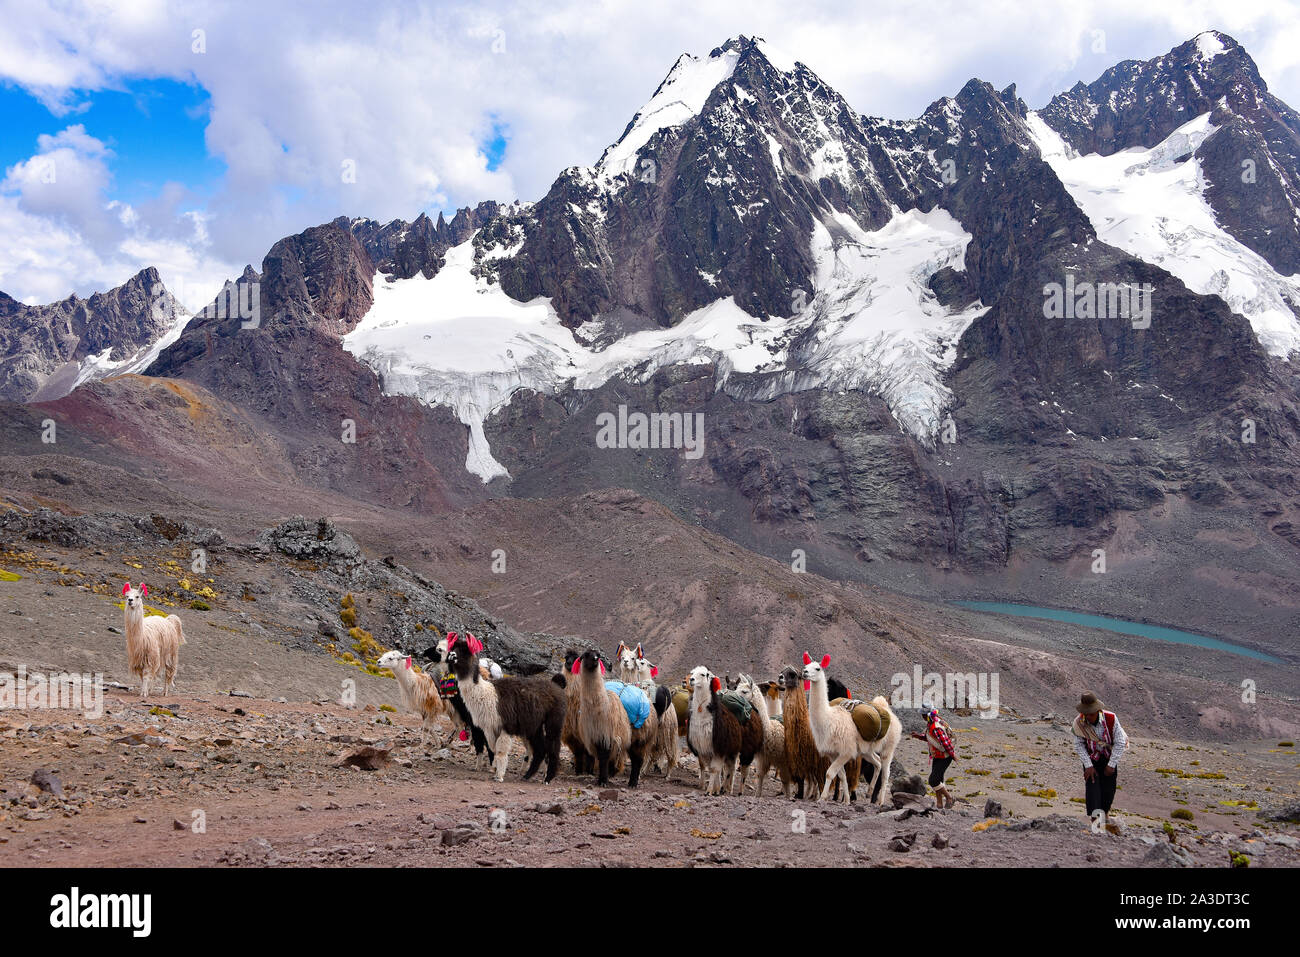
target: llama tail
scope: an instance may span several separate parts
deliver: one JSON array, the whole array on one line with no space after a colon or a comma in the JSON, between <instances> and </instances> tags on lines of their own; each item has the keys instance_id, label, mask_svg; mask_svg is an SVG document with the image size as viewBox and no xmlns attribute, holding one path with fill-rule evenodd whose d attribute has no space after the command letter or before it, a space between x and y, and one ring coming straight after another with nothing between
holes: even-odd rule
<instances>
[{"instance_id":1,"label":"llama tail","mask_svg":"<svg viewBox=\"0 0 1300 957\"><path fill-rule=\"evenodd\" d=\"M653 705L656 713L657 717L662 717L666 710L672 707L672 691L666 686L661 685L657 688Z\"/></svg>"},{"instance_id":2,"label":"llama tail","mask_svg":"<svg viewBox=\"0 0 1300 957\"><path fill-rule=\"evenodd\" d=\"M180 636L179 645L185 645L187 642L183 630L183 626L181 621L177 615L176 618L176 625L178 633Z\"/></svg>"}]
</instances>

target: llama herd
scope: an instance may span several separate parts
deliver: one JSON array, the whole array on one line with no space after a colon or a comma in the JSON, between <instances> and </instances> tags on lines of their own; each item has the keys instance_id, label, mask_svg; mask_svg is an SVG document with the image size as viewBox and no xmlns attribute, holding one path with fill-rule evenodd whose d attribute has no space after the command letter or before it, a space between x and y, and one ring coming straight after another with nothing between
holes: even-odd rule
<instances>
[{"instance_id":1,"label":"llama herd","mask_svg":"<svg viewBox=\"0 0 1300 957\"><path fill-rule=\"evenodd\" d=\"M752 769L759 797L772 771L786 798L811 796L848 802L856 791L864 762L870 765L874 801L888 803L890 768L903 728L884 696L862 701L826 673L829 655L817 662L805 653L802 670L786 666L774 681L758 682L742 672L735 683L724 681L702 665L692 669L679 690L655 683L659 673L641 648L620 644L614 656L616 675L608 675L605 658L594 649L566 654L564 670L552 676L506 677L473 635L452 632L421 654L430 670L416 669L411 656L398 650L386 652L377 662L395 675L404 707L420 717L422 743L427 747L436 739L436 719L446 716L452 727L444 747L457 737L471 742L480 768L485 753L497 781L503 781L514 739L525 741L531 758L523 779L530 779L546 762L545 782L552 781L558 771L562 745L571 751L575 773L594 776L601 786L628 769L627 786L636 788L645 769L661 769L666 780L678 765L682 739L698 760L700 787L709 795L744 793ZM129 670L140 679L142 701L161 674L165 693L171 693L185 636L178 615L144 615L148 586L126 583L122 591Z\"/></svg>"},{"instance_id":2,"label":"llama herd","mask_svg":"<svg viewBox=\"0 0 1300 957\"><path fill-rule=\"evenodd\" d=\"M700 785L707 795L744 793L752 769L758 796L773 771L785 797L835 798L847 804L858 787L863 761L870 765L874 802L890 802L889 774L903 726L883 696L861 701L828 675L829 655L818 662L805 653L802 670L786 667L773 682L758 682L743 672L733 684L700 665L691 671L680 690L657 684L658 669L647 660L641 647L618 646L611 675L603 655L592 649L568 652L563 670L553 676L499 677L477 637L453 633L420 655L429 662L430 673L415 672L410 655L390 651L378 661L396 675L404 705L422 718L423 739L428 742L434 718L447 714L462 740L472 737L479 764L485 751L497 781L503 781L513 738L524 739L532 756L523 779L530 779L546 760L545 781L550 782L558 771L561 745L571 751L575 773L594 776L600 786L627 770L627 786L636 788L645 769L660 769L667 780L677 766L682 739L698 760Z\"/></svg>"}]
</instances>

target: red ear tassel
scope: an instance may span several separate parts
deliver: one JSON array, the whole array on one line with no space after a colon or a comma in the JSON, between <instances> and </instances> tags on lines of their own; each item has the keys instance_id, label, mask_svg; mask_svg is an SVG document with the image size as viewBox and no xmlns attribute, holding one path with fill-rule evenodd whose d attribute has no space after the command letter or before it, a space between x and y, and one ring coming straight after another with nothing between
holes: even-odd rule
<instances>
[{"instance_id":1,"label":"red ear tassel","mask_svg":"<svg viewBox=\"0 0 1300 957\"><path fill-rule=\"evenodd\" d=\"M459 634L455 632L447 632L447 650L449 653L455 644Z\"/></svg>"},{"instance_id":2,"label":"red ear tassel","mask_svg":"<svg viewBox=\"0 0 1300 957\"><path fill-rule=\"evenodd\" d=\"M571 670L572 674L576 675L580 674L581 660L580 658L575 660Z\"/></svg>"},{"instance_id":3,"label":"red ear tassel","mask_svg":"<svg viewBox=\"0 0 1300 957\"><path fill-rule=\"evenodd\" d=\"M651 671L651 677L657 677L659 671L657 667L652 666Z\"/></svg>"},{"instance_id":4,"label":"red ear tassel","mask_svg":"<svg viewBox=\"0 0 1300 957\"><path fill-rule=\"evenodd\" d=\"M720 689L721 685L720 678L719 680L716 676L711 679L710 685L711 691L716 692Z\"/></svg>"},{"instance_id":5,"label":"red ear tassel","mask_svg":"<svg viewBox=\"0 0 1300 957\"><path fill-rule=\"evenodd\" d=\"M128 580L124 585L122 589L122 594L124 597L131 588L131 584Z\"/></svg>"},{"instance_id":6,"label":"red ear tassel","mask_svg":"<svg viewBox=\"0 0 1300 957\"><path fill-rule=\"evenodd\" d=\"M599 670L602 677L605 673L605 667L602 661L598 661Z\"/></svg>"},{"instance_id":7,"label":"red ear tassel","mask_svg":"<svg viewBox=\"0 0 1300 957\"><path fill-rule=\"evenodd\" d=\"M824 669L828 667L830 661L830 657L827 653L823 658L821 662L821 667Z\"/></svg>"},{"instance_id":8,"label":"red ear tassel","mask_svg":"<svg viewBox=\"0 0 1300 957\"><path fill-rule=\"evenodd\" d=\"M140 585L140 590L141 588L142 595L147 597L148 593L148 589L147 585L142 582Z\"/></svg>"},{"instance_id":9,"label":"red ear tassel","mask_svg":"<svg viewBox=\"0 0 1300 957\"><path fill-rule=\"evenodd\" d=\"M405 660L405 667L408 671L412 666L412 660L409 655Z\"/></svg>"},{"instance_id":10,"label":"red ear tassel","mask_svg":"<svg viewBox=\"0 0 1300 957\"><path fill-rule=\"evenodd\" d=\"M803 664L807 665L812 663L812 659L810 655L805 651L803 658Z\"/></svg>"}]
</instances>

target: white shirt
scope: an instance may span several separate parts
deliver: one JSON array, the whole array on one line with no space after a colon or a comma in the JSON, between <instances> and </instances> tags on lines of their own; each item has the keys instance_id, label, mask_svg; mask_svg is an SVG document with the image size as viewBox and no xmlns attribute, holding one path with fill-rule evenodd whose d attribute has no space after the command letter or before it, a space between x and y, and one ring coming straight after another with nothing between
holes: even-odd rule
<instances>
[{"instance_id":1,"label":"white shirt","mask_svg":"<svg viewBox=\"0 0 1300 957\"><path fill-rule=\"evenodd\" d=\"M1127 746L1127 736L1116 716L1113 729L1113 738L1111 756L1108 763L1109 767L1116 768ZM1075 749L1085 768L1093 766L1087 748L1086 741L1083 737L1075 735ZM1094 724L1100 737L1102 729L1098 726L1102 720L1102 713L1098 712L1097 720Z\"/></svg>"}]
</instances>

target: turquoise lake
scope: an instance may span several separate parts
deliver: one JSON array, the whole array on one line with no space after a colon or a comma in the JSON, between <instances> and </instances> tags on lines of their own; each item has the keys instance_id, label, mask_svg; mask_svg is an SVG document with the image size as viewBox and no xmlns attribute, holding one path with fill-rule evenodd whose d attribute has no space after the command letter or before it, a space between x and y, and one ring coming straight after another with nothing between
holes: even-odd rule
<instances>
[{"instance_id":1,"label":"turquoise lake","mask_svg":"<svg viewBox=\"0 0 1300 957\"><path fill-rule=\"evenodd\" d=\"M1163 641L1224 651L1272 663L1285 663L1276 657L1223 640L1174 629L1102 616L1036 606L997 602L975 601L957 601L953 604L976 610L1025 617L1053 620Z\"/></svg>"}]
</instances>

